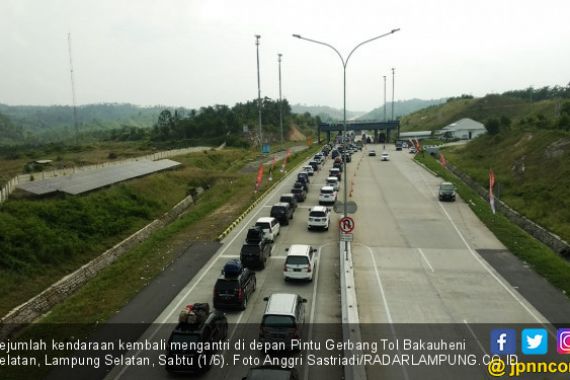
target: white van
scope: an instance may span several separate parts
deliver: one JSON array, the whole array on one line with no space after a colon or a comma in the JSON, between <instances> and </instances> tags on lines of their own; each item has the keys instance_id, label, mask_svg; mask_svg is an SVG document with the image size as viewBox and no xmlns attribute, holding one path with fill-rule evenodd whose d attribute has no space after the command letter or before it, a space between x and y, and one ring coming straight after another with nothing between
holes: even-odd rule
<instances>
[{"instance_id":1,"label":"white van","mask_svg":"<svg viewBox=\"0 0 570 380\"><path fill-rule=\"evenodd\" d=\"M280 233L280 224L275 217L263 217L258 219L255 225L261 227L264 233L264 237L268 240L274 242L276 238Z\"/></svg>"},{"instance_id":2,"label":"white van","mask_svg":"<svg viewBox=\"0 0 570 380\"><path fill-rule=\"evenodd\" d=\"M312 281L316 267L317 259L315 254L317 250L308 245L298 244L293 244L287 250L288 254L286 258L283 270L283 273L285 281L292 279L300 279Z\"/></svg>"},{"instance_id":3,"label":"white van","mask_svg":"<svg viewBox=\"0 0 570 380\"><path fill-rule=\"evenodd\" d=\"M337 177L334 177L330 176L332 177L327 177L326 181L326 185L329 186L333 187L334 190L337 191L339 190L340 183Z\"/></svg>"}]
</instances>

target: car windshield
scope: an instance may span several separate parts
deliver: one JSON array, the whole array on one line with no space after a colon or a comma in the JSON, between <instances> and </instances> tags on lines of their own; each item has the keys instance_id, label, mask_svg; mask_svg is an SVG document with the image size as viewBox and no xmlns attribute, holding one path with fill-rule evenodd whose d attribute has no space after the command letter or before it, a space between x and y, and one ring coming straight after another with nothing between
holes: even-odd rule
<instances>
[{"instance_id":1,"label":"car windshield","mask_svg":"<svg viewBox=\"0 0 570 380\"><path fill-rule=\"evenodd\" d=\"M322 211L313 211L308 215L311 217L326 217L326 213Z\"/></svg>"},{"instance_id":2,"label":"car windshield","mask_svg":"<svg viewBox=\"0 0 570 380\"><path fill-rule=\"evenodd\" d=\"M297 193L302 193L303 189L302 191L302 188L294 188L293 190L292 188L292 193L296 194Z\"/></svg>"},{"instance_id":3,"label":"car windshield","mask_svg":"<svg viewBox=\"0 0 570 380\"><path fill-rule=\"evenodd\" d=\"M267 222L257 222L256 225L257 226L261 227L263 229L268 229L270 228L270 224Z\"/></svg>"},{"instance_id":4,"label":"car windshield","mask_svg":"<svg viewBox=\"0 0 570 380\"><path fill-rule=\"evenodd\" d=\"M321 193L324 194L331 194L335 191L331 189L330 190L328 189L324 189L326 190L321 190Z\"/></svg>"},{"instance_id":5,"label":"car windshield","mask_svg":"<svg viewBox=\"0 0 570 380\"><path fill-rule=\"evenodd\" d=\"M443 184L440 186L440 190L445 191L452 191L454 190L454 186L451 184Z\"/></svg>"},{"instance_id":6,"label":"car windshield","mask_svg":"<svg viewBox=\"0 0 570 380\"><path fill-rule=\"evenodd\" d=\"M291 197L284 197L286 196L280 198L280 202L284 202L289 203L291 202Z\"/></svg>"},{"instance_id":7,"label":"car windshield","mask_svg":"<svg viewBox=\"0 0 570 380\"><path fill-rule=\"evenodd\" d=\"M281 214L285 213L285 209L282 207L273 207L271 211L271 213L274 213Z\"/></svg>"}]
</instances>

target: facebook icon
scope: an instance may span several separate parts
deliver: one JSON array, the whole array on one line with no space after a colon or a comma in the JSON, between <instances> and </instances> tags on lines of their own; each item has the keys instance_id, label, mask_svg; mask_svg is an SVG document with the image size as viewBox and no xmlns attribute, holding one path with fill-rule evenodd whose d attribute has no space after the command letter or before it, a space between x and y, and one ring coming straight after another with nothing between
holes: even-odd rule
<instances>
[{"instance_id":1,"label":"facebook icon","mask_svg":"<svg viewBox=\"0 0 570 380\"><path fill-rule=\"evenodd\" d=\"M491 331L490 344L490 350L492 355L508 355L516 353L516 333L514 329L495 329Z\"/></svg>"}]
</instances>

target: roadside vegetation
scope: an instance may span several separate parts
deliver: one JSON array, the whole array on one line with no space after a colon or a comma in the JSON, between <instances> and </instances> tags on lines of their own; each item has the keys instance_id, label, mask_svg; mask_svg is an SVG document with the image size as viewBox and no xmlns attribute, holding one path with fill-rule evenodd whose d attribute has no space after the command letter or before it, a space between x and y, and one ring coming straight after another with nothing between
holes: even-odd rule
<instances>
[{"instance_id":1,"label":"roadside vegetation","mask_svg":"<svg viewBox=\"0 0 570 380\"><path fill-rule=\"evenodd\" d=\"M511 222L500 213L493 214L488 203L451 173L443 168L436 159L428 155L416 155L416 159L435 172L445 180L454 183L458 193L480 219L507 248L511 252L527 263L539 274L545 278L556 287L562 290L566 295L570 297L570 263Z\"/></svg>"},{"instance_id":2,"label":"roadside vegetation","mask_svg":"<svg viewBox=\"0 0 570 380\"><path fill-rule=\"evenodd\" d=\"M220 151L206 151L175 158L184 165L180 169L164 172L133 180L80 196L64 195L46 199L33 198L20 194L1 205L0 210L0 299L0 312L3 316L12 308L32 297L60 278L93 258L164 213L199 186L210 188L237 180L242 176L238 170L258 154L250 150L227 149Z\"/></svg>"}]
</instances>

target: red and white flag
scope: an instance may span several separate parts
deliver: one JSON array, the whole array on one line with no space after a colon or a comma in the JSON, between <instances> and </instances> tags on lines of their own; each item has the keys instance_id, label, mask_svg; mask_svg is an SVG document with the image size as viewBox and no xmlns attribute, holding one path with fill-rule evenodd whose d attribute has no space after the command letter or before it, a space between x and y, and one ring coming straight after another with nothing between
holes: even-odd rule
<instances>
[{"instance_id":1,"label":"red and white flag","mask_svg":"<svg viewBox=\"0 0 570 380\"><path fill-rule=\"evenodd\" d=\"M489 200L490 204L493 214L496 212L495 207L494 197L493 190L495 183L495 175L492 169L489 169Z\"/></svg>"},{"instance_id":2,"label":"red and white flag","mask_svg":"<svg viewBox=\"0 0 570 380\"><path fill-rule=\"evenodd\" d=\"M262 182L263 176L263 172L264 170L263 165L264 164L260 163L258 170L256 181L255 192L258 192Z\"/></svg>"},{"instance_id":3,"label":"red and white flag","mask_svg":"<svg viewBox=\"0 0 570 380\"><path fill-rule=\"evenodd\" d=\"M439 161L441 165L441 166L445 168L447 164L447 162L445 158L443 153L440 153L439 157Z\"/></svg>"},{"instance_id":4,"label":"red and white flag","mask_svg":"<svg viewBox=\"0 0 570 380\"><path fill-rule=\"evenodd\" d=\"M282 165L281 172L284 172L286 167L287 161L291 154L291 151L289 147L287 150L287 153L283 161Z\"/></svg>"}]
</instances>

